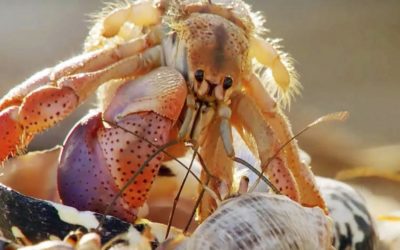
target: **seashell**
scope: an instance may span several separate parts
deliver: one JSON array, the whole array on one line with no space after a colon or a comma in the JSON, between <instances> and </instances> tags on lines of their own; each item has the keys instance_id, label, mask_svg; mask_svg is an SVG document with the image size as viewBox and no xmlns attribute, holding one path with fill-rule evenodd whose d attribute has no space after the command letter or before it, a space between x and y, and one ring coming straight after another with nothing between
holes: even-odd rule
<instances>
[{"instance_id":1,"label":"seashell","mask_svg":"<svg viewBox=\"0 0 400 250\"><path fill-rule=\"evenodd\" d=\"M104 215L98 213L87 211L80 212L74 208L59 204L36 199L22 195L15 191L1 184L0 185L0 234L7 239L24 244L31 243L35 244L50 239L62 239L70 232L79 229L87 232L96 229ZM135 231L139 237L143 232L145 228L145 224L137 224L133 225L111 216L106 216L102 227L99 232L103 244L118 235L131 231Z\"/></svg>"},{"instance_id":2,"label":"seashell","mask_svg":"<svg viewBox=\"0 0 400 250\"><path fill-rule=\"evenodd\" d=\"M110 241L103 245L101 249L110 250L138 250L136 249L145 250L158 249L162 242L168 240L177 238L184 237L182 231L173 227L170 228L169 238L165 239L167 229L167 225L159 223L155 223L144 219L140 219L139 221L143 227L141 232L139 235L138 231L133 229L133 227L125 233L119 235L114 238Z\"/></svg>"},{"instance_id":3,"label":"seashell","mask_svg":"<svg viewBox=\"0 0 400 250\"><path fill-rule=\"evenodd\" d=\"M30 246L19 248L21 250L73 250L74 248L70 245L67 243L60 241L46 241L39 244L32 246Z\"/></svg>"},{"instance_id":4,"label":"seashell","mask_svg":"<svg viewBox=\"0 0 400 250\"><path fill-rule=\"evenodd\" d=\"M321 177L317 177L316 179L329 210L329 214L333 221L335 226L334 235L334 246L338 249L366 249L364 250L374 249L377 241L376 228L375 230L374 222L366 206L365 201L359 193L350 186L342 182L331 179Z\"/></svg>"},{"instance_id":5,"label":"seashell","mask_svg":"<svg viewBox=\"0 0 400 250\"><path fill-rule=\"evenodd\" d=\"M181 244L178 249L273 249L331 249L332 235L332 224L330 220L320 208L307 208L303 207L284 196L261 193L248 193L227 200L208 218L194 231L193 235Z\"/></svg>"},{"instance_id":6,"label":"seashell","mask_svg":"<svg viewBox=\"0 0 400 250\"><path fill-rule=\"evenodd\" d=\"M79 250L100 250L101 248L101 240L99 235L95 233L90 233L83 235L81 239L78 242L76 246L76 249Z\"/></svg>"}]
</instances>

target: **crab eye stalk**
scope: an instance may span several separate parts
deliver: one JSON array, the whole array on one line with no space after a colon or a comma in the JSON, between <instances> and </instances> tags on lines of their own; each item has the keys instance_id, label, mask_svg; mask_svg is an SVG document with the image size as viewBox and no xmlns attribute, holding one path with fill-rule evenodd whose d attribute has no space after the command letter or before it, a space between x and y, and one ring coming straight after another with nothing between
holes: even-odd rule
<instances>
[{"instance_id":1,"label":"crab eye stalk","mask_svg":"<svg viewBox=\"0 0 400 250\"><path fill-rule=\"evenodd\" d=\"M228 76L224 78L223 84L223 88L226 90L230 88L232 86L233 82L232 78Z\"/></svg>"},{"instance_id":2,"label":"crab eye stalk","mask_svg":"<svg viewBox=\"0 0 400 250\"><path fill-rule=\"evenodd\" d=\"M204 71L200 69L199 69L195 71L194 76L196 80L196 81L201 82L203 81L204 77Z\"/></svg>"}]
</instances>

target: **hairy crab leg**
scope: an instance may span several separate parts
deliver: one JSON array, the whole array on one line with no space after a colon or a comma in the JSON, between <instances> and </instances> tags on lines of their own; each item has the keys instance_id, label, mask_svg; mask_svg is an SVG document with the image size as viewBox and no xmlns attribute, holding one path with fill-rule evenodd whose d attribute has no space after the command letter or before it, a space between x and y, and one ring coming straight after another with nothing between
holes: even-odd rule
<instances>
[{"instance_id":1,"label":"hairy crab leg","mask_svg":"<svg viewBox=\"0 0 400 250\"><path fill-rule=\"evenodd\" d=\"M123 59L137 54L142 52L146 49L154 46L160 43L162 35L161 26L156 26L143 36L123 44L117 45L113 47L97 50L94 52L86 53L72 58L55 66L54 68L47 68L35 74L8 92L9 93L0 100L0 111L11 106L17 106L21 104L26 96L35 90L43 86L50 85L55 86L60 78L73 74L96 71Z\"/></svg>"},{"instance_id":2,"label":"hairy crab leg","mask_svg":"<svg viewBox=\"0 0 400 250\"><path fill-rule=\"evenodd\" d=\"M290 74L288 70L284 64L277 50L273 45L265 41L258 37L253 36L251 40L250 45L250 56L256 58L258 62L270 68L271 68L274 78L277 83L284 91L288 91L289 87L291 83Z\"/></svg>"},{"instance_id":3,"label":"hairy crab leg","mask_svg":"<svg viewBox=\"0 0 400 250\"><path fill-rule=\"evenodd\" d=\"M59 175L59 184L60 196L64 203L82 209L103 212L126 182L136 173L141 165L150 155L156 151L157 147L166 143L183 107L187 91L185 80L178 72L170 68L163 67L152 71L145 75L134 80L123 83L113 94L113 100L106 110L80 122L66 141L61 160ZM115 207L110 212L111 214L130 221L134 220L138 213L138 209L144 205L150 188L164 157L161 153L147 165L117 201ZM111 127L103 123L103 119L119 126ZM153 143L151 144L138 137L142 137ZM134 134L125 131L131 130Z\"/></svg>"},{"instance_id":4,"label":"hairy crab leg","mask_svg":"<svg viewBox=\"0 0 400 250\"><path fill-rule=\"evenodd\" d=\"M296 140L292 140L293 135L286 117L282 113L279 108L271 97L262 86L262 84L258 78L253 73L245 83L247 94L252 97L254 104L264 119L265 125L269 127L280 144L280 146L291 140L291 142L284 148L285 159L288 167L294 178L298 187L300 194L300 202L302 205L311 207L318 206L326 211L326 205L315 182L313 174L309 166L300 161L299 150Z\"/></svg>"},{"instance_id":5,"label":"hairy crab leg","mask_svg":"<svg viewBox=\"0 0 400 250\"><path fill-rule=\"evenodd\" d=\"M18 149L29 143L31 137L27 136L23 136L23 129L17 121L19 116L19 108L25 97L31 92L49 82L49 75L52 69L48 68L41 71L35 74L21 84L10 91L0 101L0 138L2 142L2 147L0 147L0 163L8 157L17 154Z\"/></svg>"},{"instance_id":6,"label":"hairy crab leg","mask_svg":"<svg viewBox=\"0 0 400 250\"><path fill-rule=\"evenodd\" d=\"M57 123L67 116L95 90L102 84L112 79L119 79L133 76L144 73L161 64L162 56L161 48L157 46L146 51L142 54L132 56L95 72L81 73L75 75L64 77L55 82L46 82L49 76L45 74L52 71L45 71L36 78L31 78L32 82L27 82L22 90L30 89L39 85L39 88L35 89L24 96L17 94L15 100L8 98L1 101L0 106L8 107L2 103L6 103L14 105L19 103L19 106L11 106L12 112L9 110L0 111L0 123L4 126L1 139L9 143L15 143L15 147L10 146L0 151L0 162L5 160L9 156L15 154L18 149L26 146L30 139L35 134L41 132ZM82 61L78 60L74 63L80 64L86 61L84 57ZM19 126L22 129L14 129Z\"/></svg>"},{"instance_id":7,"label":"hairy crab leg","mask_svg":"<svg viewBox=\"0 0 400 250\"><path fill-rule=\"evenodd\" d=\"M290 100L293 95L299 93L300 85L296 78L297 78L297 74L291 64L291 59L286 53L282 53L279 49L279 45L277 45L273 42L269 42L262 39L256 36L252 36L250 40L250 49L249 54L251 58L255 58L259 63L265 67L270 68L273 78L270 79L274 85L266 86L272 91L272 95L275 96L279 103L286 107L286 105L290 106Z\"/></svg>"},{"instance_id":8,"label":"hairy crab leg","mask_svg":"<svg viewBox=\"0 0 400 250\"><path fill-rule=\"evenodd\" d=\"M107 15L104 20L102 30L102 35L106 37L110 37L115 35L119 32L121 27L128 21L138 26L149 26L157 24L161 21L161 16L162 14L160 9L153 5L153 1L148 0L146 1L140 1L133 4L129 4L125 7L116 9Z\"/></svg>"},{"instance_id":9,"label":"hairy crab leg","mask_svg":"<svg viewBox=\"0 0 400 250\"><path fill-rule=\"evenodd\" d=\"M258 155L261 162L262 169L265 171L271 182L281 193L286 195L292 199L292 200L299 201L299 191L295 180L292 174L288 169L283 153L279 153L276 158L270 161L270 157L274 155L278 147L278 143L274 137L273 132L266 122L253 101L248 97L242 94L233 99L232 107L233 111L232 118L232 123L235 127L245 142L256 155ZM250 140L254 139L256 148L251 147L254 143ZM253 137L250 138L248 132Z\"/></svg>"},{"instance_id":10,"label":"hairy crab leg","mask_svg":"<svg viewBox=\"0 0 400 250\"><path fill-rule=\"evenodd\" d=\"M0 111L12 106L19 106L27 95L36 89L42 86L49 84L50 80L50 75L52 71L52 68L47 68L36 73L26 80L9 91L4 97L0 99Z\"/></svg>"},{"instance_id":11,"label":"hairy crab leg","mask_svg":"<svg viewBox=\"0 0 400 250\"><path fill-rule=\"evenodd\" d=\"M9 156L17 153L17 148L21 143L21 137L23 130L16 121L18 114L18 107L12 106L0 112L0 138L2 142L0 149L0 162L5 159Z\"/></svg>"},{"instance_id":12,"label":"hairy crab leg","mask_svg":"<svg viewBox=\"0 0 400 250\"><path fill-rule=\"evenodd\" d=\"M80 102L84 101L94 91L102 84L114 79L121 79L141 75L152 69L160 66L162 62L162 50L160 46L156 46L147 50L141 54L132 56L124 59L105 68L94 72L84 73L79 73L61 78L57 83L58 86L62 88L71 88L79 98Z\"/></svg>"},{"instance_id":13,"label":"hairy crab leg","mask_svg":"<svg viewBox=\"0 0 400 250\"><path fill-rule=\"evenodd\" d=\"M163 34L161 25L156 26L151 28L149 32L140 37L133 39L130 41L110 47L96 50L92 52L88 52L76 57L70 59L57 65L52 71L51 78L54 81L66 76L79 73L91 72L100 70L112 64L124 59L138 54L156 45L160 44Z\"/></svg>"}]
</instances>

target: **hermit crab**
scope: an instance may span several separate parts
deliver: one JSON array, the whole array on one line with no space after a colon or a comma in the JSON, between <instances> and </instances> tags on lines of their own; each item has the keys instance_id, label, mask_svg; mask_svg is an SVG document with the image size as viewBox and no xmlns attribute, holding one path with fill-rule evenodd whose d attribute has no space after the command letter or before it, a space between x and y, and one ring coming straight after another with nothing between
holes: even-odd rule
<instances>
[{"instance_id":1,"label":"hermit crab","mask_svg":"<svg viewBox=\"0 0 400 250\"><path fill-rule=\"evenodd\" d=\"M135 221L144 205L153 182L162 163L170 159L183 156L189 149L201 159L203 168L200 180L214 195L205 194L197 211L200 222L205 219L216 209L216 200L229 196L234 192L233 161L239 161L235 154L234 129L261 163L261 169L278 192L307 207L319 207L326 212L326 207L318 189L309 166L300 159L298 146L282 109L299 90L299 85L288 55L282 52L276 42L265 38L264 20L261 16L252 12L249 5L239 0L213 0L203 1L181 0L167 0L153 1L149 0L112 5L96 17L96 21L87 38L82 54L37 73L15 88L0 100L0 163L24 149L35 135L55 125L71 113L96 90L99 98L98 108L92 111L73 128L64 144L59 163L58 179L59 193L63 203L80 209L107 213L129 221Z\"/></svg>"}]
</instances>

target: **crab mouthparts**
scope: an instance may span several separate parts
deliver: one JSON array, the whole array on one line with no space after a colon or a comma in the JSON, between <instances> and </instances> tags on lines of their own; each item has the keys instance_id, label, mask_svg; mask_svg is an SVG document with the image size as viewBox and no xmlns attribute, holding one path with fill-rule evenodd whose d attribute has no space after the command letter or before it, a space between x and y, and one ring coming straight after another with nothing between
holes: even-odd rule
<instances>
[{"instance_id":1,"label":"crab mouthparts","mask_svg":"<svg viewBox=\"0 0 400 250\"><path fill-rule=\"evenodd\" d=\"M215 101L215 99L219 100L223 100L224 91L221 85L220 84L216 84L206 79L200 83L195 87L195 91L197 95L198 99L203 100L201 101L211 102Z\"/></svg>"},{"instance_id":2,"label":"crab mouthparts","mask_svg":"<svg viewBox=\"0 0 400 250\"><path fill-rule=\"evenodd\" d=\"M207 94L208 96L212 96L214 90L217 86L217 84L214 84L210 82L207 80L205 81L207 82L209 86Z\"/></svg>"}]
</instances>

